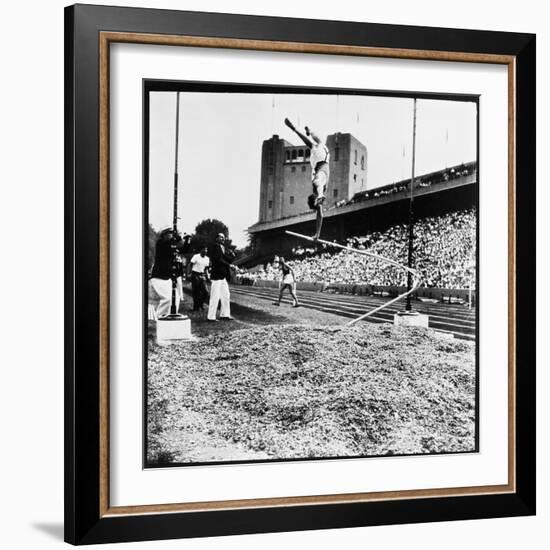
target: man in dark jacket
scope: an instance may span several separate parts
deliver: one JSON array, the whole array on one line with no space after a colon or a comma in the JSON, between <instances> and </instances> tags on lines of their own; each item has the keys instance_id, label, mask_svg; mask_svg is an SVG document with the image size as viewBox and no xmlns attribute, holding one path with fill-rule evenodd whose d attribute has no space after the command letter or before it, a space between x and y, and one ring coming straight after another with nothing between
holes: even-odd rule
<instances>
[{"instance_id":1,"label":"man in dark jacket","mask_svg":"<svg viewBox=\"0 0 550 550\"><path fill-rule=\"evenodd\" d=\"M220 319L225 320L231 320L230 309L230 295L228 283L230 276L232 265L235 254L225 246L225 234L219 233L216 238L216 242L210 251L210 256L211 266L210 273L211 285L209 307L207 317L209 321L216 321L216 314L219 302L221 301Z\"/></svg>"},{"instance_id":2,"label":"man in dark jacket","mask_svg":"<svg viewBox=\"0 0 550 550\"><path fill-rule=\"evenodd\" d=\"M150 286L152 293L159 301L156 311L157 318L170 314L172 289L172 276L181 277L181 265L177 261L177 253L182 253L186 252L190 244L190 237L186 235L182 238L178 233L173 239L174 234L172 228L167 228L160 233L157 239L155 247L155 257L150 280ZM181 296L176 292L176 312L177 312Z\"/></svg>"}]
</instances>

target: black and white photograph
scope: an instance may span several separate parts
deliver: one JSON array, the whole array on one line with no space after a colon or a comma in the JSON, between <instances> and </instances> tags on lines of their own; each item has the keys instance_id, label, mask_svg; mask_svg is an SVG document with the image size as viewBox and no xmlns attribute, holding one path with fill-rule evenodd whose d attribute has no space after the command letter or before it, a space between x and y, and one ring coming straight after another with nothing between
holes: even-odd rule
<instances>
[{"instance_id":1,"label":"black and white photograph","mask_svg":"<svg viewBox=\"0 0 550 550\"><path fill-rule=\"evenodd\" d=\"M144 468L211 464L470 453L479 452L478 291L478 96L382 91L150 80L144 82L143 105L144 247L143 301L144 359Z\"/></svg>"}]
</instances>

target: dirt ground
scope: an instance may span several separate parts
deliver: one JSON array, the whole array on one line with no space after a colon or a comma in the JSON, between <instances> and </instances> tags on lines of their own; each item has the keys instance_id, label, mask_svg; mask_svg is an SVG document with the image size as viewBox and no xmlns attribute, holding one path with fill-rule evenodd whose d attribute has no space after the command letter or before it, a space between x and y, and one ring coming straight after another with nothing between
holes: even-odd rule
<instances>
[{"instance_id":1,"label":"dirt ground","mask_svg":"<svg viewBox=\"0 0 550 550\"><path fill-rule=\"evenodd\" d=\"M475 348L471 342L444 339L429 329L407 329L364 323L351 327L342 326L342 319L333 315L287 306L265 308L249 300L245 304L236 299L231 312L238 320L230 322L206 323L204 312L190 314L196 340L162 348L155 344L152 329L149 337L147 451L149 465L260 460L466 452L475 450Z\"/></svg>"},{"instance_id":2,"label":"dirt ground","mask_svg":"<svg viewBox=\"0 0 550 550\"><path fill-rule=\"evenodd\" d=\"M283 300L280 306L276 306L271 303L252 295L242 295L236 292L231 292L231 314L235 321L230 322L220 321L216 323L208 323L206 319L207 311L207 303L201 312L193 312L189 289L185 288L187 292L183 303L180 308L180 312L185 314L191 318L193 334L199 337L238 330L247 327L270 326L284 324L327 326L337 326L344 325L348 320L338 315L319 311L305 307L295 308L291 307L291 300L289 294L285 292ZM151 325L151 338L154 334L154 325Z\"/></svg>"}]
</instances>

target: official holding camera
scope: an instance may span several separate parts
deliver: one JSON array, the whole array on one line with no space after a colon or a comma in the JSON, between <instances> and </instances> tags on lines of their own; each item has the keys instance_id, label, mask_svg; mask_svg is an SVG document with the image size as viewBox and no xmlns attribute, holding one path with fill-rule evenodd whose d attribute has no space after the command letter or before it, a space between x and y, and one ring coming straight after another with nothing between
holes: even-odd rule
<instances>
[{"instance_id":1,"label":"official holding camera","mask_svg":"<svg viewBox=\"0 0 550 550\"><path fill-rule=\"evenodd\" d=\"M172 278L173 274L181 278L182 272L182 266L177 264L177 254L183 254L189 249L190 243L190 235L184 235L183 239L179 233L174 236L173 228L165 228L158 236L155 247L155 255L150 282L150 290L153 298L155 298L159 301L156 311L156 317L160 318L170 313L172 292ZM176 312L179 307L179 302L182 297L181 290L176 295ZM172 273L175 267L177 273ZM178 287L181 289L181 283Z\"/></svg>"}]
</instances>

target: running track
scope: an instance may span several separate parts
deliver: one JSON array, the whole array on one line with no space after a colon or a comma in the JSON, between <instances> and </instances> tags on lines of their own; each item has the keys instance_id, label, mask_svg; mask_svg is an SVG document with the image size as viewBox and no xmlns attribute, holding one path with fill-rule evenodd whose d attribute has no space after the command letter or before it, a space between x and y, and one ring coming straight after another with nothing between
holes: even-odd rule
<instances>
[{"instance_id":1,"label":"running track","mask_svg":"<svg viewBox=\"0 0 550 550\"><path fill-rule=\"evenodd\" d=\"M429 327L444 332L452 333L456 338L475 340L475 330L476 326L475 309L470 309L466 306L461 305L434 303L425 303L416 300L412 306L417 312L429 314ZM350 319L355 318L372 309L390 299L372 296L357 296L341 294L322 293L314 291L299 291L298 296L301 306L320 311L335 314ZM247 295L273 302L278 297L278 289L247 286L235 286L231 285L231 292L243 296ZM376 322L393 322L393 314L404 309L405 299L388 307L365 319L365 321ZM286 292L282 303L291 304L290 298Z\"/></svg>"}]
</instances>

